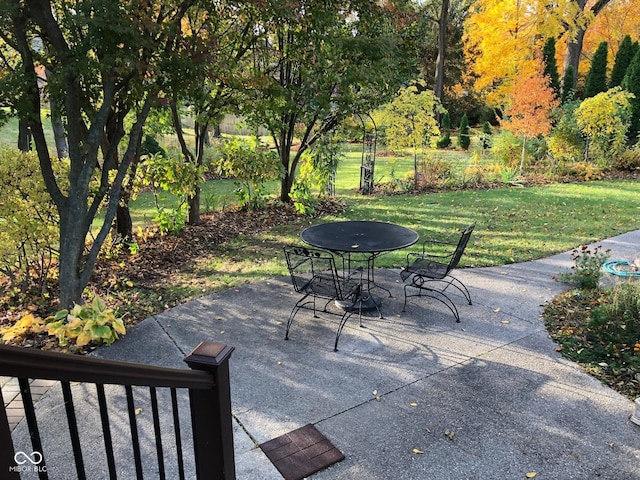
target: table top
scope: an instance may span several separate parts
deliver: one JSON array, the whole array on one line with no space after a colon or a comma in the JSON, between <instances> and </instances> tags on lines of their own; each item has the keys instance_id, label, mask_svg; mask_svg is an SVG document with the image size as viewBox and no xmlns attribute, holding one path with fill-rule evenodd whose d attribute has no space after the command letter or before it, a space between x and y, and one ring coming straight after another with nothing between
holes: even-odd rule
<instances>
[{"instance_id":1,"label":"table top","mask_svg":"<svg viewBox=\"0 0 640 480\"><path fill-rule=\"evenodd\" d=\"M303 230L300 235L301 239L309 245L335 252L349 252L376 253L397 250L413 245L419 238L418 233L408 228L390 223L371 221L342 221L317 224Z\"/></svg>"}]
</instances>

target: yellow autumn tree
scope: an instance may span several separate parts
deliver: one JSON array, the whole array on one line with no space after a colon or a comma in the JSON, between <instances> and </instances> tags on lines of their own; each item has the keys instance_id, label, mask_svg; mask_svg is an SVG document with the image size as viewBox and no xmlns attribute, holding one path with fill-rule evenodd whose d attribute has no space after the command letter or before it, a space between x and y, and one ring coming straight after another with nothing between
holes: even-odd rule
<instances>
[{"instance_id":1,"label":"yellow autumn tree","mask_svg":"<svg viewBox=\"0 0 640 480\"><path fill-rule=\"evenodd\" d=\"M501 107L512 94L512 90L517 76L529 76L534 74L536 66L535 56L540 52L547 38L552 37L558 38L561 34L574 28L577 20L575 0L524 0L520 1L506 0L475 0L465 23L464 43L465 47L465 55L476 79L475 86L476 90L485 92L488 104Z\"/></svg>"},{"instance_id":2,"label":"yellow autumn tree","mask_svg":"<svg viewBox=\"0 0 640 480\"><path fill-rule=\"evenodd\" d=\"M511 95L510 102L504 110L504 117L500 122L502 127L518 136L522 136L523 140L522 153L520 165L520 174L522 174L524 164L526 143L526 139L549 134L552 128L551 115L561 102L556 98L548 77L543 75L543 69L540 61L535 59L533 73L526 75L520 75L515 78Z\"/></svg>"}]
</instances>

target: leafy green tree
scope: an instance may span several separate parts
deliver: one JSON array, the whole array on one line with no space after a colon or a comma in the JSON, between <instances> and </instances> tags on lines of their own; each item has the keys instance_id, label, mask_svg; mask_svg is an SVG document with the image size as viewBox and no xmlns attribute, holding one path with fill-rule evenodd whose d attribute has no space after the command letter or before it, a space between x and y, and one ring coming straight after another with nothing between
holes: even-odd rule
<instances>
[{"instance_id":1,"label":"leafy green tree","mask_svg":"<svg viewBox=\"0 0 640 480\"><path fill-rule=\"evenodd\" d=\"M305 152L322 137L333 130L352 114L369 112L379 105L386 103L415 70L411 58L416 58L413 43L403 36L405 21L401 11L390 9L386 3L330 0L325 2L269 2L269 14L255 28L264 33L264 40L253 46L249 95L241 112L255 126L263 125L269 130L285 174L281 180L280 199L284 202L290 202L298 165ZM298 148L293 152L294 142L299 142Z\"/></svg>"},{"instance_id":2,"label":"leafy green tree","mask_svg":"<svg viewBox=\"0 0 640 480\"><path fill-rule=\"evenodd\" d=\"M584 97L589 98L607 90L607 66L608 44L607 42L601 42L598 46L593 56L591 66L586 78L585 85L585 90Z\"/></svg>"},{"instance_id":3,"label":"leafy green tree","mask_svg":"<svg viewBox=\"0 0 640 480\"><path fill-rule=\"evenodd\" d=\"M626 35L620 45L616 55L610 78L609 89L621 85L627 70L627 69L631 62L635 53L634 45L630 35Z\"/></svg>"},{"instance_id":4,"label":"leafy green tree","mask_svg":"<svg viewBox=\"0 0 640 480\"><path fill-rule=\"evenodd\" d=\"M466 150L469 148L471 142L469 132L469 126L467 114L466 113L462 116L459 128L458 142L458 146Z\"/></svg>"},{"instance_id":5,"label":"leafy green tree","mask_svg":"<svg viewBox=\"0 0 640 480\"><path fill-rule=\"evenodd\" d=\"M630 102L632 95L618 87L614 88L584 100L575 112L577 124L587 138L592 148L590 154L601 160L622 152L625 146L627 129L632 110Z\"/></svg>"},{"instance_id":6,"label":"leafy green tree","mask_svg":"<svg viewBox=\"0 0 640 480\"><path fill-rule=\"evenodd\" d=\"M261 33L252 27L257 23L261 10L254 2L226 1L208 2L199 8L193 8L186 13L185 23L189 25L175 45L172 71L180 73L172 78L170 93L170 111L173 125L184 161L199 168L203 166L205 146L210 126L220 120L224 114L240 102L237 94L246 88L246 75L242 72L246 67L246 59ZM188 223L195 224L200 223L200 177L197 178L188 201ZM194 127L195 140L193 149L186 138L182 118L185 112L195 118Z\"/></svg>"},{"instance_id":7,"label":"leafy green tree","mask_svg":"<svg viewBox=\"0 0 640 480\"><path fill-rule=\"evenodd\" d=\"M38 159L34 152L21 152L16 149L5 147L0 149L0 199L11 199L0 203L0 271L9 281L10 287L25 292L35 287L37 294L45 290L57 246L56 233L58 226L57 213L38 170ZM63 162L56 162L53 166L58 168L60 174L64 171Z\"/></svg>"},{"instance_id":8,"label":"leafy green tree","mask_svg":"<svg viewBox=\"0 0 640 480\"><path fill-rule=\"evenodd\" d=\"M630 140L635 143L640 132L640 49L637 49L635 54L627 70L621 86L627 91L634 95L631 99L631 114L629 132Z\"/></svg>"},{"instance_id":9,"label":"leafy green tree","mask_svg":"<svg viewBox=\"0 0 640 480\"><path fill-rule=\"evenodd\" d=\"M424 89L424 81L409 87L401 89L393 101L385 107L384 124L386 128L387 143L393 148L411 148L414 156L414 181L417 181L418 161L418 151L424 148L426 142L430 142L432 138L440 133L436 119L436 112L444 112L433 92Z\"/></svg>"},{"instance_id":10,"label":"leafy green tree","mask_svg":"<svg viewBox=\"0 0 640 480\"><path fill-rule=\"evenodd\" d=\"M564 105L564 103L573 101L575 97L575 90L574 86L575 80L574 71L572 66L569 66L566 70L562 82L562 92L561 101Z\"/></svg>"},{"instance_id":11,"label":"leafy green tree","mask_svg":"<svg viewBox=\"0 0 640 480\"><path fill-rule=\"evenodd\" d=\"M578 99L573 101L564 103L553 113L556 120L554 128L547 142L549 151L554 159L559 162L576 162L580 160L585 149L585 141L581 130L577 125L575 113L581 102Z\"/></svg>"},{"instance_id":12,"label":"leafy green tree","mask_svg":"<svg viewBox=\"0 0 640 480\"><path fill-rule=\"evenodd\" d=\"M549 37L545 43L542 54L543 57L544 69L543 73L550 79L550 84L559 99L561 93L560 82L556 57L556 45L554 37Z\"/></svg>"},{"instance_id":13,"label":"leafy green tree","mask_svg":"<svg viewBox=\"0 0 640 480\"><path fill-rule=\"evenodd\" d=\"M90 0L74 3L73 8L61 0L3 0L0 10L0 20L3 24L2 39L18 53L20 78L15 83L13 107L21 120L27 123L32 134L45 184L59 215L59 269L60 303L63 308L82 301L82 293L92 274L100 250L110 231L120 200L122 185L142 139L142 129L151 108L161 95L172 70L168 68L184 16L195 0L174 1L132 0L128 2L109 2ZM70 165L65 175L56 175L43 127L37 66L47 68L47 93L55 98L57 105L64 105L63 117L67 130ZM104 204L106 208L97 233L89 239L96 217Z\"/></svg>"},{"instance_id":14,"label":"leafy green tree","mask_svg":"<svg viewBox=\"0 0 640 480\"><path fill-rule=\"evenodd\" d=\"M237 188L235 192L239 199L239 204L242 208L255 209L263 206L264 194L264 186L267 181L279 179L281 175L281 166L275 152L271 151L255 139L245 140L241 138L231 138L223 143L221 151L222 157L215 164L216 171L225 176L233 177Z\"/></svg>"}]
</instances>

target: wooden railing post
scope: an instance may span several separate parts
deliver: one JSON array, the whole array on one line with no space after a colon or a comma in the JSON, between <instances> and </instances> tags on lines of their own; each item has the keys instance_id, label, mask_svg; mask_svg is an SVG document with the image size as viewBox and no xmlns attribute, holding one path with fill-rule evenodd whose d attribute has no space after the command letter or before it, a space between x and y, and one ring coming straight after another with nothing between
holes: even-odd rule
<instances>
[{"instance_id":1,"label":"wooden railing post","mask_svg":"<svg viewBox=\"0 0 640 480\"><path fill-rule=\"evenodd\" d=\"M235 479L235 468L229 370L229 359L234 348L221 343L207 342L201 342L184 360L192 370L203 370L212 374L215 384L213 390L190 390L191 411L197 478L202 479L212 479L230 480Z\"/></svg>"},{"instance_id":2,"label":"wooden railing post","mask_svg":"<svg viewBox=\"0 0 640 480\"><path fill-rule=\"evenodd\" d=\"M3 406L3 412L0 412L0 478L14 480L20 480L20 475L17 471L10 467L17 466L14 460L14 450L13 443L4 405L4 400L0 389L0 401Z\"/></svg>"}]
</instances>

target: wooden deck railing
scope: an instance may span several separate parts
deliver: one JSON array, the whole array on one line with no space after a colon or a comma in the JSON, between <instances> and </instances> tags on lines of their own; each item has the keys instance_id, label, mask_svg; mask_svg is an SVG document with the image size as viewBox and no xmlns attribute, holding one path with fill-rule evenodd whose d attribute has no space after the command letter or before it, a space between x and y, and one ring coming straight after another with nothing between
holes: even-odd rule
<instances>
[{"instance_id":1,"label":"wooden deck railing","mask_svg":"<svg viewBox=\"0 0 640 480\"><path fill-rule=\"evenodd\" d=\"M71 446L66 465L74 465L78 479L93 477L83 459L84 447L78 426L78 405L85 400L86 389L72 395L72 387L79 382L94 385L100 420L94 429L101 429L103 441L98 450L104 449L110 479L118 478L118 466L114 452L110 419L127 411L129 432L124 434L118 426L119 440L130 437L136 478L143 478L144 464L149 462L146 453L142 454L138 413L132 387L146 387L152 412L154 445L157 460L152 477L166 478L167 457L176 458L177 465L170 465L181 479L186 478L184 457L188 454L195 465L195 476L200 479L235 479L235 472L230 395L229 358L234 348L220 343L202 342L184 360L192 370L157 367L0 345L0 375L18 377L32 451L28 452L16 451L7 419L1 392L0 399L3 409L0 413L0 479L19 479L21 471L37 472L40 479L55 478L59 475L47 468L48 445L42 439L42 428L58 428L58 422L44 421L43 416L53 413L38 410L31 397L29 379L47 379L59 382L62 392L66 422L60 433L69 436L67 444ZM180 427L180 407L190 409L193 451L183 452L185 442ZM105 392L105 385L121 385L127 400L115 408ZM165 455L167 431L165 422L161 425L160 417L163 411L173 422L173 435L169 444L178 451ZM169 406L158 401L158 388L168 389L170 395ZM188 391L189 405L180 405L177 393L183 389ZM144 452L149 452L149 445L144 445ZM84 428L87 417L80 420ZM130 478L130 474L123 474L120 478ZM97 449L92 445L92 455Z\"/></svg>"}]
</instances>

